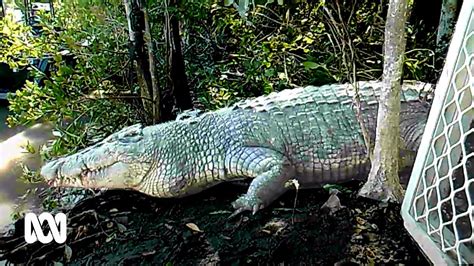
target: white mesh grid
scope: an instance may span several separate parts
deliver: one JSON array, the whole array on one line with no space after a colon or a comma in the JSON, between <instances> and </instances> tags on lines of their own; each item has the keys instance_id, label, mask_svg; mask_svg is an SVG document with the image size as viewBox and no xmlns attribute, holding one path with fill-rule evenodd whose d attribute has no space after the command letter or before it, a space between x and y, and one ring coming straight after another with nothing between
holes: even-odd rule
<instances>
[{"instance_id":1,"label":"white mesh grid","mask_svg":"<svg viewBox=\"0 0 474 266\"><path fill-rule=\"evenodd\" d=\"M438 84L435 97L421 145L417 157L403 205L402 212L406 228L434 263L453 264L474 263L474 148L474 1L465 1L463 5L453 38L451 43L442 76Z\"/></svg>"}]
</instances>

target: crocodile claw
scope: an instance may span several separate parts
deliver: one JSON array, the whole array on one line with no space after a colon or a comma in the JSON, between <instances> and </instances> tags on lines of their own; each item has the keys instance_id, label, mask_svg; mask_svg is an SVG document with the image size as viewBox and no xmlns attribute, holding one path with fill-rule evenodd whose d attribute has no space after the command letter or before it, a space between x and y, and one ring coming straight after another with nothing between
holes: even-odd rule
<instances>
[{"instance_id":1,"label":"crocodile claw","mask_svg":"<svg viewBox=\"0 0 474 266\"><path fill-rule=\"evenodd\" d=\"M227 219L231 219L238 215L239 214L245 210L242 209L238 209L234 211Z\"/></svg>"},{"instance_id":2,"label":"crocodile claw","mask_svg":"<svg viewBox=\"0 0 474 266\"><path fill-rule=\"evenodd\" d=\"M264 208L264 204L261 201L261 200L256 197L249 196L248 194L244 194L232 203L232 205L235 210L234 213L229 217L233 217L244 211L252 211L252 215L256 214L258 210Z\"/></svg>"}]
</instances>

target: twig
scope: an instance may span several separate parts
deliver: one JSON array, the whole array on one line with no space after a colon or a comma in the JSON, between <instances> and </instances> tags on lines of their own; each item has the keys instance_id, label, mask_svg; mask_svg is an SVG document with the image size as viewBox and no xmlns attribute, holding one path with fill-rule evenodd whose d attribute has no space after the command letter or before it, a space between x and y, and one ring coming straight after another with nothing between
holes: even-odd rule
<instances>
[{"instance_id":1,"label":"twig","mask_svg":"<svg viewBox=\"0 0 474 266\"><path fill-rule=\"evenodd\" d=\"M257 15L265 18L281 26L287 26L284 23L271 18L266 15L259 12L255 12L255 15Z\"/></svg>"},{"instance_id":2,"label":"twig","mask_svg":"<svg viewBox=\"0 0 474 266\"><path fill-rule=\"evenodd\" d=\"M284 61L283 59L284 63L284 70L286 79L288 84L292 83L291 82L288 75L286 60L286 56L284 53L283 57Z\"/></svg>"}]
</instances>

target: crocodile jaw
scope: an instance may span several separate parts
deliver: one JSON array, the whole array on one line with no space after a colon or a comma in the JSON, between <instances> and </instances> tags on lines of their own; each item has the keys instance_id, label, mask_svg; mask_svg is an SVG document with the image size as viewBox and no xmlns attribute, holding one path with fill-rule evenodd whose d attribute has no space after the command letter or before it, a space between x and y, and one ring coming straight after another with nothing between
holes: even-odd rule
<instances>
[{"instance_id":1,"label":"crocodile jaw","mask_svg":"<svg viewBox=\"0 0 474 266\"><path fill-rule=\"evenodd\" d=\"M95 169L86 167L84 167L79 171L70 164L71 161L61 160L48 163L41 169L41 174L50 186L59 187L71 187L94 188L131 188L134 186L132 181L133 179L130 174L130 170L127 164L120 162L116 162L112 164Z\"/></svg>"},{"instance_id":2,"label":"crocodile jaw","mask_svg":"<svg viewBox=\"0 0 474 266\"><path fill-rule=\"evenodd\" d=\"M41 175L50 186L70 187L93 188L135 188L148 173L151 168L150 156L151 152L148 151L154 147L151 143L153 137L148 134L149 131L140 125L133 125L111 135L100 142L75 154L51 161L44 165L41 170Z\"/></svg>"}]
</instances>

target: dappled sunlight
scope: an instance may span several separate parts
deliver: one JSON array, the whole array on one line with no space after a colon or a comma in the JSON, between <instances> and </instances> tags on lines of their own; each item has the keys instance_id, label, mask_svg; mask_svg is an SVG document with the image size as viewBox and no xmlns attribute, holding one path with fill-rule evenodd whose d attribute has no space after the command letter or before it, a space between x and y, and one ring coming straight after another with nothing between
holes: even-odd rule
<instances>
[{"instance_id":1,"label":"dappled sunlight","mask_svg":"<svg viewBox=\"0 0 474 266\"><path fill-rule=\"evenodd\" d=\"M0 171L4 171L12 166L12 162L26 155L25 152L25 146L27 142L28 144L28 140L23 133L20 133L11 138L4 142L0 143Z\"/></svg>"}]
</instances>

